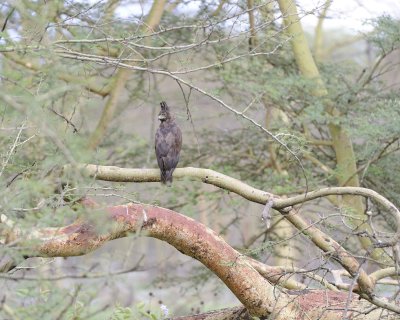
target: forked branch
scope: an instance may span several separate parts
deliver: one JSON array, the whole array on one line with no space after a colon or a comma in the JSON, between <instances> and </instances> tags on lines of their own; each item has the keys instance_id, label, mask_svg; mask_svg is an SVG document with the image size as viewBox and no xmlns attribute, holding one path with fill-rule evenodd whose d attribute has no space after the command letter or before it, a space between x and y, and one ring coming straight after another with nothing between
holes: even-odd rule
<instances>
[{"instance_id":1,"label":"forked branch","mask_svg":"<svg viewBox=\"0 0 400 320\"><path fill-rule=\"evenodd\" d=\"M174 173L174 178L179 179L184 177L188 177L200 180L203 182L235 193L250 201L262 204L266 204L269 200L274 199L274 203L272 207L277 210L284 209L319 198L331 195L356 195L370 198L378 203L390 213L395 219L397 227L396 233L388 240L383 243L378 244L378 246L393 246L399 243L400 239L400 211L396 206L383 196L373 190L359 187L337 187L323 188L303 194L287 198L281 198L273 194L253 187L239 180L209 169L189 167L177 168ZM100 180L116 182L160 182L160 175L158 169L137 169L123 168L112 166L103 166L91 164L81 164L77 167L85 174ZM65 171L71 171L72 167L68 165L64 167Z\"/></svg>"}]
</instances>

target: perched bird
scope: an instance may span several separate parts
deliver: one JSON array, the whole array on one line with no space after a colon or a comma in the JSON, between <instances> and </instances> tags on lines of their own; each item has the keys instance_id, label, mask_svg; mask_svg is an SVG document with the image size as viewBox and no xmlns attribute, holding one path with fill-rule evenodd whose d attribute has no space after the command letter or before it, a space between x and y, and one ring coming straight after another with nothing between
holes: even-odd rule
<instances>
[{"instance_id":1,"label":"perched bird","mask_svg":"<svg viewBox=\"0 0 400 320\"><path fill-rule=\"evenodd\" d=\"M158 164L161 174L161 183L171 185L173 172L177 166L182 144L182 134L180 129L175 122L170 112L168 105L164 101L160 103L161 109L158 118L161 122L155 136L155 150Z\"/></svg>"}]
</instances>

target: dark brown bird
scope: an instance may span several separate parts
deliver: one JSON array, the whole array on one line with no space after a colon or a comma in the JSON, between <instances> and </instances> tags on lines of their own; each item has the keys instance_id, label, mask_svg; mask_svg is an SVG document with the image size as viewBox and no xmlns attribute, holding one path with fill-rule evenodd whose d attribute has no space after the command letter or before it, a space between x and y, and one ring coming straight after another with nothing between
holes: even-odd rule
<instances>
[{"instance_id":1,"label":"dark brown bird","mask_svg":"<svg viewBox=\"0 0 400 320\"><path fill-rule=\"evenodd\" d=\"M161 122L155 136L155 149L157 160L161 173L160 177L163 184L171 185L173 179L172 176L173 172L177 166L179 159L182 143L182 134L180 129L175 122L170 112L168 105L164 101L160 103L161 109L158 118Z\"/></svg>"}]
</instances>

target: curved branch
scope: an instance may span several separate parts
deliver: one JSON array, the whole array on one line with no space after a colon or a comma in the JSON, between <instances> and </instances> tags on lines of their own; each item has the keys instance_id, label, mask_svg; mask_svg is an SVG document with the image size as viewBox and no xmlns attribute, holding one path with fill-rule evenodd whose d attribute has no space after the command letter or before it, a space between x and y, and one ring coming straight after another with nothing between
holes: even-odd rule
<instances>
[{"instance_id":1,"label":"curved branch","mask_svg":"<svg viewBox=\"0 0 400 320\"><path fill-rule=\"evenodd\" d=\"M388 267L390 268L380 269L370 274L370 279L371 277L372 281L377 282L377 281L382 279L388 277L400 276L400 272L394 267Z\"/></svg>"},{"instance_id":2,"label":"curved branch","mask_svg":"<svg viewBox=\"0 0 400 320\"><path fill-rule=\"evenodd\" d=\"M358 287L354 289L360 293L365 293L368 298L372 297L374 286L374 284L365 271L361 267L357 260L336 241L312 225L311 225L299 216L298 212L292 209L289 214L284 214L285 218L312 241L317 246L326 253L334 260L339 262L351 275L356 281L357 279Z\"/></svg>"},{"instance_id":3,"label":"curved branch","mask_svg":"<svg viewBox=\"0 0 400 320\"><path fill-rule=\"evenodd\" d=\"M39 240L36 251L39 256L73 256L82 255L94 250L110 240L127 236L131 232L139 233L165 241L181 252L199 261L219 277L236 296L253 316L264 317L279 309L280 313L278 319L286 319L287 313L294 311L287 307L288 301L282 293L277 301L275 297L277 290L259 274L257 270L249 263L248 258L235 250L212 230L190 218L170 210L148 205L130 204L105 208L97 208L92 210L103 210L108 212L110 220L107 230L99 234L95 225L80 222L61 228L49 228L32 234L30 240ZM30 243L31 247L36 242Z\"/></svg>"},{"instance_id":4,"label":"curved branch","mask_svg":"<svg viewBox=\"0 0 400 320\"><path fill-rule=\"evenodd\" d=\"M344 306L349 304L349 298L347 293L317 290L301 290L290 296L279 291L266 281L254 267L256 261L244 256L232 248L220 237L210 229L190 218L170 210L148 205L130 204L105 208L95 208L91 210L102 210L108 213L109 221L107 231L102 226L100 234L95 225L82 222L78 222L62 228L49 228L33 232L30 236L28 244L38 256L70 256L83 255L96 249L108 241L126 236L132 232L156 238L167 242L183 253L201 262L221 279L243 304L251 315L264 318L270 315L276 320L291 319L300 319L306 309L309 317L328 320L338 315ZM362 313L371 308L371 304L352 298L350 302L351 307ZM392 311L393 305L374 298L375 302ZM381 312L377 314L369 314L367 319L379 319ZM87 199L81 202L86 206L93 207L93 203ZM277 276L267 270L263 270L271 277ZM221 319L217 317L209 319ZM323 314L323 317L317 316Z\"/></svg>"},{"instance_id":5,"label":"curved branch","mask_svg":"<svg viewBox=\"0 0 400 320\"><path fill-rule=\"evenodd\" d=\"M203 182L235 193L253 202L264 204L275 195L271 193L254 188L239 180L209 169L189 167L184 168L177 168L174 172L173 177L176 179L187 177L199 179ZM160 173L159 169L148 169L122 168L114 166L105 166L90 164L80 164L76 167L82 171L82 173L93 177L98 180L117 182L160 182ZM66 165L63 169L67 172L75 169L70 165Z\"/></svg>"},{"instance_id":6,"label":"curved branch","mask_svg":"<svg viewBox=\"0 0 400 320\"><path fill-rule=\"evenodd\" d=\"M372 190L358 187L349 187L327 188L311 192L306 194L285 199L281 199L271 194L252 187L238 180L209 169L195 168L187 167L189 168L178 168L174 173L174 177L178 178L186 176L200 178L203 182L211 184L236 193L251 201L262 203L266 203L268 199L272 199L274 202L273 208L281 211L286 219L296 227L301 232L309 237L312 242L338 262L347 270L358 283L358 287L356 289L362 297L380 306L384 305L390 310L398 312L400 309L390 304L389 305L373 297L374 282L361 267L357 260L338 243L332 238L301 218L297 211L291 209L289 213L284 209L296 204L305 202L320 197L337 194L352 194L372 197L387 208L396 218L400 215L398 209L387 199ZM149 182L160 181L159 171L156 169L126 169L115 167L91 165L78 165L83 172L97 179L101 180L121 182ZM71 169L71 164L64 167L67 171ZM399 230L393 238L398 237Z\"/></svg>"},{"instance_id":7,"label":"curved branch","mask_svg":"<svg viewBox=\"0 0 400 320\"><path fill-rule=\"evenodd\" d=\"M309 192L306 194L296 196L285 199L276 200L274 208L279 209L285 208L291 206L309 201L318 198L325 197L329 195L355 195L362 196L370 198L374 200L381 205L391 213L394 217L396 221L397 225L397 230L393 237L382 245L392 246L397 244L400 240L400 212L398 208L392 203L387 199L378 193L373 190L365 188L359 187L332 187L326 188Z\"/></svg>"},{"instance_id":8,"label":"curved branch","mask_svg":"<svg viewBox=\"0 0 400 320\"><path fill-rule=\"evenodd\" d=\"M174 172L174 178L178 178L189 177L199 179L203 182L235 193L250 201L265 204L271 199L274 199L273 209L280 210L286 208L318 198L325 197L331 195L357 195L371 198L388 210L395 218L397 225L397 230L393 237L379 246L392 246L396 244L400 241L400 212L394 204L378 193L370 189L358 187L335 187L325 188L288 198L280 198L271 193L258 189L254 188L239 180L220 173L210 169L188 167L184 168L177 168ZM114 166L103 166L91 164L81 164L77 166L86 174L100 180L118 182L160 182L159 169L134 169L122 168ZM71 165L66 165L64 170L71 170Z\"/></svg>"}]
</instances>

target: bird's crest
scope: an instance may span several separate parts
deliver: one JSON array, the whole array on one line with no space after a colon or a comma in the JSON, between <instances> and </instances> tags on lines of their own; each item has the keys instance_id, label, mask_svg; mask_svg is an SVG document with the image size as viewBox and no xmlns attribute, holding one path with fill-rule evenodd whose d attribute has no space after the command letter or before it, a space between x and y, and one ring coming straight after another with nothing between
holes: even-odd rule
<instances>
[{"instance_id":1,"label":"bird's crest","mask_svg":"<svg viewBox=\"0 0 400 320\"><path fill-rule=\"evenodd\" d=\"M165 101L163 101L159 104L161 105L161 110L165 112L169 112L169 108Z\"/></svg>"},{"instance_id":2,"label":"bird's crest","mask_svg":"<svg viewBox=\"0 0 400 320\"><path fill-rule=\"evenodd\" d=\"M173 119L171 117L171 116L168 105L167 105L165 101L160 102L161 110L159 114L158 119L163 122L164 121Z\"/></svg>"}]
</instances>

